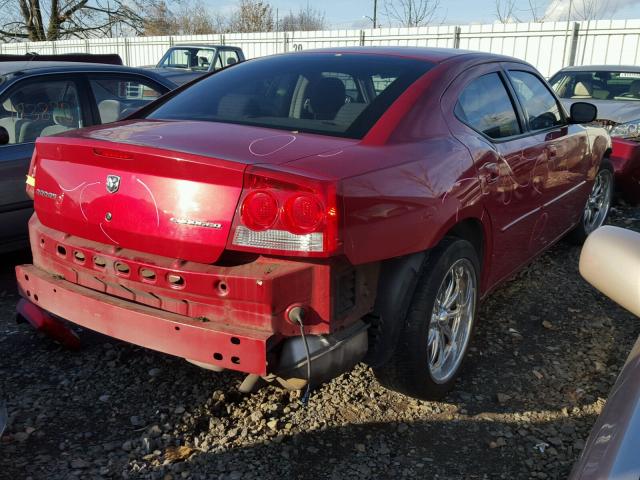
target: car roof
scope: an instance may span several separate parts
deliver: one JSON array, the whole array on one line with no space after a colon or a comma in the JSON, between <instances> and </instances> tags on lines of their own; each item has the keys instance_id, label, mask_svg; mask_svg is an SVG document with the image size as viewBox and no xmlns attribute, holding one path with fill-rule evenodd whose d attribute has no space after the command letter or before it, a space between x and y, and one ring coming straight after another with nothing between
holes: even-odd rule
<instances>
[{"instance_id":1,"label":"car roof","mask_svg":"<svg viewBox=\"0 0 640 480\"><path fill-rule=\"evenodd\" d=\"M10 74L14 74L20 72L26 76L42 74L59 73L108 72L133 73L142 75L150 78L168 87L176 84L153 72L148 70L120 65L116 65L100 63L78 62L50 61L9 61L7 62L0 62L0 76Z\"/></svg>"},{"instance_id":2,"label":"car roof","mask_svg":"<svg viewBox=\"0 0 640 480\"><path fill-rule=\"evenodd\" d=\"M581 66L574 66L566 67L560 70L562 72L571 71L575 71L579 72L582 71L586 72L595 71L619 71L636 73L640 73L640 66L630 65L585 65Z\"/></svg>"},{"instance_id":3,"label":"car roof","mask_svg":"<svg viewBox=\"0 0 640 480\"><path fill-rule=\"evenodd\" d=\"M120 65L115 65L100 63L78 62L50 61L39 61L35 60L31 61L16 61L0 62L0 74L6 74L18 72L49 71L93 71L97 70L112 71L140 71L142 70Z\"/></svg>"},{"instance_id":4,"label":"car roof","mask_svg":"<svg viewBox=\"0 0 640 480\"><path fill-rule=\"evenodd\" d=\"M175 44L170 47L171 48L201 48L224 49L239 49L239 47L230 46L224 45L200 44Z\"/></svg>"},{"instance_id":5,"label":"car roof","mask_svg":"<svg viewBox=\"0 0 640 480\"><path fill-rule=\"evenodd\" d=\"M290 53L296 55L307 53L350 53L404 57L417 59L433 63L440 63L449 59L465 57L465 59L475 58L479 60L504 61L508 62L527 63L519 59L507 56L489 53L469 50L450 48L422 47L376 47L345 47L327 48L308 50L301 52Z\"/></svg>"}]
</instances>

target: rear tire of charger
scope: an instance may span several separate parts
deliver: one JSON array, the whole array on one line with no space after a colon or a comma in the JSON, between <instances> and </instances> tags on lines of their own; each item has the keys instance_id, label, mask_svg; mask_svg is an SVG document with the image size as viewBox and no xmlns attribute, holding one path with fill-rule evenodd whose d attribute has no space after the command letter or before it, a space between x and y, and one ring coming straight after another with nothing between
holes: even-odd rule
<instances>
[{"instance_id":1,"label":"rear tire of charger","mask_svg":"<svg viewBox=\"0 0 640 480\"><path fill-rule=\"evenodd\" d=\"M391 359L384 365L373 370L378 380L385 387L419 399L432 400L441 399L453 386L458 375L472 335L475 322L479 283L480 263L475 249L468 241L456 238L447 237L429 253L414 293L406 316L402 320L400 338Z\"/></svg>"}]
</instances>

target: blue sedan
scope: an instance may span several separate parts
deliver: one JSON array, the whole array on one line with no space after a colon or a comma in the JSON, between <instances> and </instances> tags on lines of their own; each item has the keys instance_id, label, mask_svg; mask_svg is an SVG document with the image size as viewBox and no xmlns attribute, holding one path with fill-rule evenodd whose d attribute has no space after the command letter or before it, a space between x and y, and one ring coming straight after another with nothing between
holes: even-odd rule
<instances>
[{"instance_id":1,"label":"blue sedan","mask_svg":"<svg viewBox=\"0 0 640 480\"><path fill-rule=\"evenodd\" d=\"M113 122L123 118L177 86L173 81L151 71L117 65L68 61L44 61L35 57L25 61L0 61L0 251L7 251L25 246L27 238L27 222L32 212L32 203L25 193L25 179L36 138L88 126Z\"/></svg>"}]
</instances>

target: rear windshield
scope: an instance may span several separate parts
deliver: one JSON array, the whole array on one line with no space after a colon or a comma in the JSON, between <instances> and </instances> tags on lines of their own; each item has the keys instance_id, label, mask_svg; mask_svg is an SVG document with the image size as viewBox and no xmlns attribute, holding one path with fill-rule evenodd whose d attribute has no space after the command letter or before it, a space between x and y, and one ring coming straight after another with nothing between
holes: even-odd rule
<instances>
[{"instance_id":1,"label":"rear windshield","mask_svg":"<svg viewBox=\"0 0 640 480\"><path fill-rule=\"evenodd\" d=\"M385 111L411 83L432 67L429 63L407 58L376 55L348 54L297 54L264 58L242 63L210 76L163 102L146 117L152 119L175 120L197 120L232 123L361 139Z\"/></svg>"},{"instance_id":2,"label":"rear windshield","mask_svg":"<svg viewBox=\"0 0 640 480\"><path fill-rule=\"evenodd\" d=\"M585 99L631 101L640 101L640 72L606 71L600 70L596 71L579 71L561 72L555 75L549 82L560 98Z\"/></svg>"}]
</instances>

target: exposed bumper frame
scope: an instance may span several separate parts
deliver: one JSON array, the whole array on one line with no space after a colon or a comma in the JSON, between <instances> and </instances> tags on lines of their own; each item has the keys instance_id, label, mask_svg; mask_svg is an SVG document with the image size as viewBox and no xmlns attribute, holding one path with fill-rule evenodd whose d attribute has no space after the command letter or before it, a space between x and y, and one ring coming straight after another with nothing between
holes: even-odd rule
<instances>
[{"instance_id":1,"label":"exposed bumper frame","mask_svg":"<svg viewBox=\"0 0 640 480\"><path fill-rule=\"evenodd\" d=\"M269 332L235 326L231 329L225 323L214 321L201 321L184 316L159 310L88 289L74 284L32 265L22 265L15 267L20 295L50 313L97 332L147 348L208 364L259 375L266 375L268 368L267 356L268 340L273 335Z\"/></svg>"}]
</instances>

